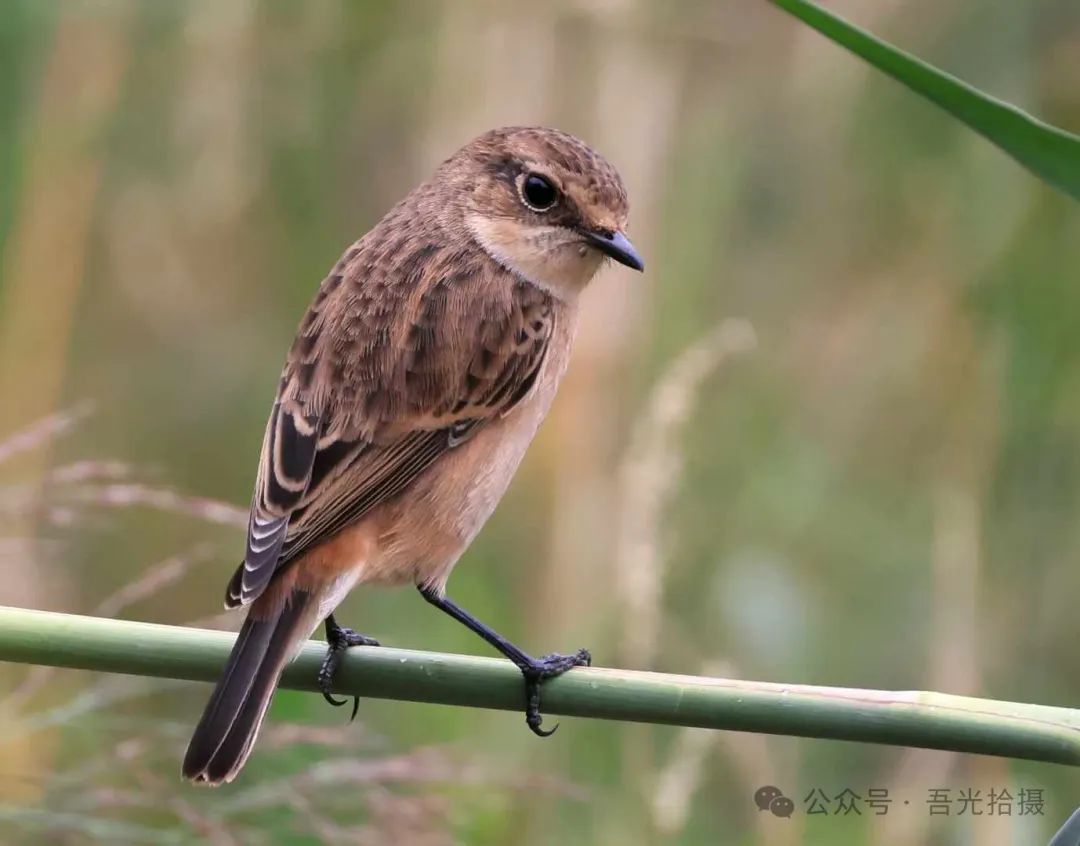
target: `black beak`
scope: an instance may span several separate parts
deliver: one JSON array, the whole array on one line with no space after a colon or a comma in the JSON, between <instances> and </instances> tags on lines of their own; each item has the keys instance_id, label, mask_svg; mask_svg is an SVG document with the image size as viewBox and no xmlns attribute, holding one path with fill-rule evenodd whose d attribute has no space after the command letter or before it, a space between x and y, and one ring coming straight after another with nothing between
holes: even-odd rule
<instances>
[{"instance_id":1,"label":"black beak","mask_svg":"<svg viewBox=\"0 0 1080 846\"><path fill-rule=\"evenodd\" d=\"M611 232L586 230L582 232L586 242L619 263L641 272L644 268L644 262L628 238L620 231Z\"/></svg>"}]
</instances>

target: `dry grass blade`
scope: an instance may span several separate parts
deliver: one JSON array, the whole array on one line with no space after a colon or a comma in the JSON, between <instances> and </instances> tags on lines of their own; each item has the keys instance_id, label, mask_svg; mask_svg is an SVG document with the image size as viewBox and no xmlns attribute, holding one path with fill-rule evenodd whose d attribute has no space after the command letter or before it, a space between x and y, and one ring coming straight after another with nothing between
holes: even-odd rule
<instances>
[{"instance_id":1,"label":"dry grass blade","mask_svg":"<svg viewBox=\"0 0 1080 846\"><path fill-rule=\"evenodd\" d=\"M728 318L680 354L659 379L651 394L644 414L635 430L621 472L620 532L617 541L616 591L625 609L623 619L629 622L622 635L622 657L630 665L647 666L651 664L659 633L663 576L663 557L660 534L663 507L676 488L681 474L682 458L678 440L679 430L692 413L697 396L705 379L732 356L752 350L756 344L755 332L748 321Z\"/></svg>"},{"instance_id":2,"label":"dry grass blade","mask_svg":"<svg viewBox=\"0 0 1080 846\"><path fill-rule=\"evenodd\" d=\"M81 401L69 409L48 415L13 433L0 442L0 463L6 462L17 455L31 451L68 433L80 422L93 413L95 405L90 401Z\"/></svg>"},{"instance_id":3,"label":"dry grass blade","mask_svg":"<svg viewBox=\"0 0 1080 846\"><path fill-rule=\"evenodd\" d=\"M166 588L178 582L189 572L192 567L210 560L213 556L213 548L208 544L198 544L185 554L172 556L147 569L138 579L125 585L97 605L93 613L98 616L114 617L126 608L156 595Z\"/></svg>"},{"instance_id":4,"label":"dry grass blade","mask_svg":"<svg viewBox=\"0 0 1080 846\"><path fill-rule=\"evenodd\" d=\"M48 476L48 481L55 484L76 483L108 480L112 481L129 478L133 472L132 465L121 461L82 460L63 465L52 469Z\"/></svg>"},{"instance_id":5,"label":"dry grass blade","mask_svg":"<svg viewBox=\"0 0 1080 846\"><path fill-rule=\"evenodd\" d=\"M151 486L139 483L117 483L73 488L70 492L71 498L82 503L114 508L146 507L164 512L183 515L211 523L245 528L247 524L248 510L213 498L184 495L171 489Z\"/></svg>"},{"instance_id":6,"label":"dry grass blade","mask_svg":"<svg viewBox=\"0 0 1080 846\"><path fill-rule=\"evenodd\" d=\"M446 750L426 746L402 755L371 759L337 758L322 761L293 776L248 788L226 804L229 814L241 813L273 807L286 799L293 791L316 792L329 786L388 785L394 783L420 784L418 783L491 786L496 785L509 790L540 790L564 797L584 801L587 797L581 790L562 780L531 778L506 778L477 763L456 761Z\"/></svg>"}]
</instances>

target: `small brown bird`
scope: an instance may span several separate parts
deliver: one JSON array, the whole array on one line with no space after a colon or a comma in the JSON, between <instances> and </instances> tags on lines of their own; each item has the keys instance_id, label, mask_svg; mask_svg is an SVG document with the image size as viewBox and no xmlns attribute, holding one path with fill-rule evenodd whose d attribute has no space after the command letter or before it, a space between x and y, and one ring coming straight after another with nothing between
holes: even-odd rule
<instances>
[{"instance_id":1,"label":"small brown bird","mask_svg":"<svg viewBox=\"0 0 1080 846\"><path fill-rule=\"evenodd\" d=\"M641 271L643 263L624 233L629 206L617 171L589 146L569 134L547 128L504 128L489 132L461 148L346 252L320 286L289 353L266 429L249 520L246 556L227 587L225 607L251 606L221 677L190 742L181 771L192 781L214 785L233 780L245 763L284 667L323 620L329 648L318 682L329 702L334 671L349 646L375 642L335 623L333 610L357 583L415 584L426 600L467 626L517 665L525 678L526 723L541 736L540 682L590 661L587 651L535 659L475 619L444 595L450 570L494 510L548 409L567 365L576 325L579 294L607 258Z\"/></svg>"}]
</instances>

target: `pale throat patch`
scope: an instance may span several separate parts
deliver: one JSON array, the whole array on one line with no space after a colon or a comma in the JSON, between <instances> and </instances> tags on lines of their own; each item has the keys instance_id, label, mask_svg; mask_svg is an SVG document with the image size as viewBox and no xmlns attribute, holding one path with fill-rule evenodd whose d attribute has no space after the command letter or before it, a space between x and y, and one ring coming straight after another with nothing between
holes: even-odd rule
<instances>
[{"instance_id":1,"label":"pale throat patch","mask_svg":"<svg viewBox=\"0 0 1080 846\"><path fill-rule=\"evenodd\" d=\"M525 280L564 300L574 299L597 272L605 258L599 251L587 246L576 236L563 227L531 227L506 218L492 218L475 213L466 216L466 223L473 235L492 259Z\"/></svg>"}]
</instances>

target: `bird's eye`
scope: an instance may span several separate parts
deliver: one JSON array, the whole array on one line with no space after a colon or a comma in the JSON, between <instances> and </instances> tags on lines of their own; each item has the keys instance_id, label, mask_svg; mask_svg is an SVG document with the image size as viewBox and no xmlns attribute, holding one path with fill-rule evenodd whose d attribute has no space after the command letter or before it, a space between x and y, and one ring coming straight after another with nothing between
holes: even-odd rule
<instances>
[{"instance_id":1,"label":"bird's eye","mask_svg":"<svg viewBox=\"0 0 1080 846\"><path fill-rule=\"evenodd\" d=\"M535 211L542 212L549 210L554 206L558 198L558 191L546 177L533 173L526 176L522 184L521 195L525 204Z\"/></svg>"}]
</instances>

